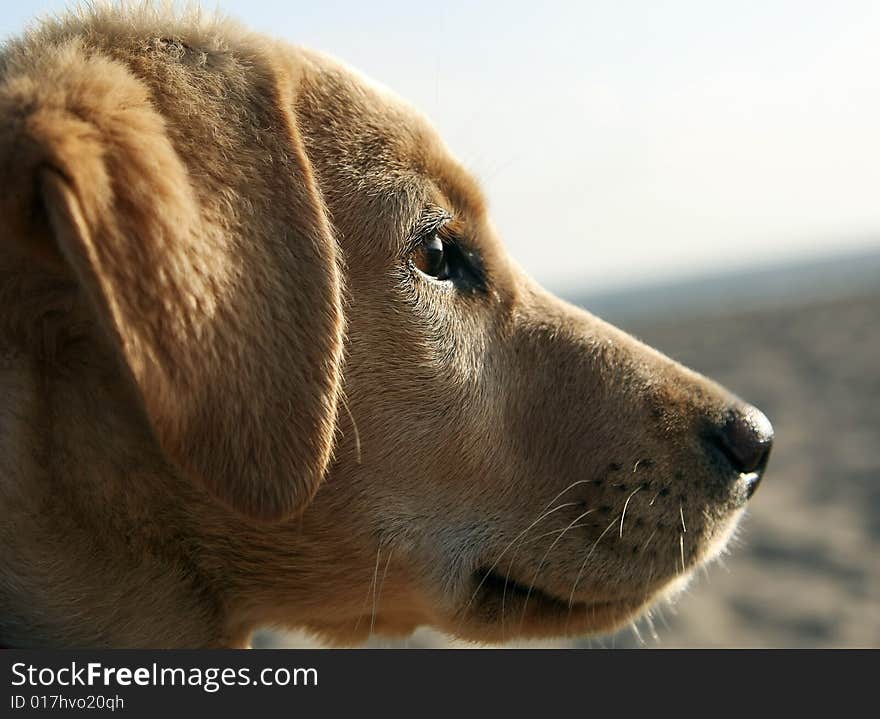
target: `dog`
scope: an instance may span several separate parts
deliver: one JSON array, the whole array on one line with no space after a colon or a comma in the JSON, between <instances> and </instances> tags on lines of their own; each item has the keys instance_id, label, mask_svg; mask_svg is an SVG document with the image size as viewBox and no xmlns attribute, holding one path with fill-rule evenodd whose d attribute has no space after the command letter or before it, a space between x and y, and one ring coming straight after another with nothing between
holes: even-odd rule
<instances>
[{"instance_id":1,"label":"dog","mask_svg":"<svg viewBox=\"0 0 880 719\"><path fill-rule=\"evenodd\" d=\"M245 647L260 626L297 627L338 645L357 644L373 633L402 637L424 624L479 643L606 632L632 621L723 549L764 473L773 438L765 415L716 384L537 286L505 253L478 187L424 118L402 101L330 58L249 32L226 19L99 5L52 19L7 42L0 56L0 359L0 644L11 647Z\"/></svg>"}]
</instances>

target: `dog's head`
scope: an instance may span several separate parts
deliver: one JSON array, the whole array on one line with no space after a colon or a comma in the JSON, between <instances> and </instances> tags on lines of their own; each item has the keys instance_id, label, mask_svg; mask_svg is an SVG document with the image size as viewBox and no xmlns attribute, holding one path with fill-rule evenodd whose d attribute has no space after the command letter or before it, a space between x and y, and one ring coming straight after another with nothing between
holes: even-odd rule
<instances>
[{"instance_id":1,"label":"dog's head","mask_svg":"<svg viewBox=\"0 0 880 719\"><path fill-rule=\"evenodd\" d=\"M306 626L341 641L358 640L371 630L400 633L426 622L465 637L492 639L605 631L627 620L722 549L765 469L773 431L762 414L711 382L537 286L507 257L479 190L421 115L333 61L220 27L209 30L145 23L142 32L118 31L109 17L85 40L89 19L54 26L6 51L0 100L3 168L3 272L17 287L4 323L7 344L39 357L41 370L67 386L92 386L69 368L120 384L105 411L132 428L125 456L160 456L179 485L198 566L209 569L233 625L285 622ZM52 361L44 358L47 312L27 292L65 298L69 318L52 309ZM552 238L534 238L552 252Z\"/></svg>"}]
</instances>

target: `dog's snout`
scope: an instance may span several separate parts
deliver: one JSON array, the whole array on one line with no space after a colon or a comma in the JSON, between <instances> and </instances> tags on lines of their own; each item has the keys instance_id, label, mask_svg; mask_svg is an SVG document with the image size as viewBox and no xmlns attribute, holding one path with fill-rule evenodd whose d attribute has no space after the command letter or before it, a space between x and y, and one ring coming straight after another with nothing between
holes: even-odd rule
<instances>
[{"instance_id":1,"label":"dog's snout","mask_svg":"<svg viewBox=\"0 0 880 719\"><path fill-rule=\"evenodd\" d=\"M760 479L760 474L766 466L773 442L773 428L766 416L758 409L749 405L741 405L730 411L720 425L714 427L707 438L715 448L719 449L735 470L741 474L749 474L756 475L750 480L749 495L753 493Z\"/></svg>"}]
</instances>

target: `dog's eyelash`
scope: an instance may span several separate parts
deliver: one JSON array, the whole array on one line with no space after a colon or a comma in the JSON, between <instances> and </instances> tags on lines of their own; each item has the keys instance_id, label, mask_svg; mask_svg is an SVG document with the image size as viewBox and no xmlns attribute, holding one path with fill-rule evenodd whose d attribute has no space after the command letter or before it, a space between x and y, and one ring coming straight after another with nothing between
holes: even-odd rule
<instances>
[{"instance_id":1,"label":"dog's eyelash","mask_svg":"<svg viewBox=\"0 0 880 719\"><path fill-rule=\"evenodd\" d=\"M405 248L404 256L408 256L429 236L434 233L438 233L444 241L455 242L456 236L451 227L455 222L454 216L441 208L428 208L410 232Z\"/></svg>"}]
</instances>

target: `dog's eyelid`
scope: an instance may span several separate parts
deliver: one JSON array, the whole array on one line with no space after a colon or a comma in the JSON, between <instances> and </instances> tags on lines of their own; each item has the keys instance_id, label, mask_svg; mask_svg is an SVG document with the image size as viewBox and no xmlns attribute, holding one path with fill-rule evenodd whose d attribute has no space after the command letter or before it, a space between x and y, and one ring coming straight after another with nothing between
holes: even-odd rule
<instances>
[{"instance_id":1,"label":"dog's eyelid","mask_svg":"<svg viewBox=\"0 0 880 719\"><path fill-rule=\"evenodd\" d=\"M439 207L429 205L424 210L419 218L411 229L404 244L404 256L408 256L427 238L455 219L453 214Z\"/></svg>"},{"instance_id":2,"label":"dog's eyelid","mask_svg":"<svg viewBox=\"0 0 880 719\"><path fill-rule=\"evenodd\" d=\"M432 241L435 237L441 240L446 251L446 260L451 271L450 276L442 281L454 283L459 289L471 291L485 288L487 281L485 269L480 252L468 241L464 222L449 211L436 205L428 205L424 209L418 221L414 224L404 245L403 260L411 264L413 256L428 242Z\"/></svg>"}]
</instances>

